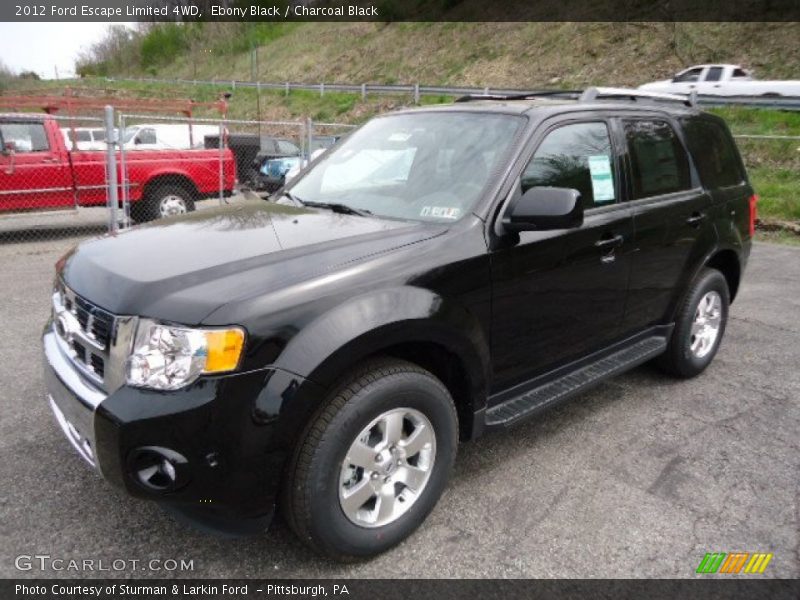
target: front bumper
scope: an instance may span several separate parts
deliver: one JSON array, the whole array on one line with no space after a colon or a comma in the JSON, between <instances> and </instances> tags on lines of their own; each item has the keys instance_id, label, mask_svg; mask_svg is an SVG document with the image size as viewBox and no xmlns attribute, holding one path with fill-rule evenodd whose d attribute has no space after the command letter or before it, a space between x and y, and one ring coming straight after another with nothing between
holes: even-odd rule
<instances>
[{"instance_id":1,"label":"front bumper","mask_svg":"<svg viewBox=\"0 0 800 600\"><path fill-rule=\"evenodd\" d=\"M218 530L241 532L243 521L253 522L255 529L263 530L272 514L285 462L291 449L291 440L283 433L277 413L270 406L281 406L305 381L293 374L271 369L214 378L202 378L187 388L169 393L124 386L107 395L92 385L74 368L57 343L56 335L49 323L43 335L44 372L49 404L62 431L78 454L107 480L126 489L131 495L160 502L194 522ZM147 480L141 473L149 473L159 460L165 460L162 476Z\"/></svg>"}]
</instances>

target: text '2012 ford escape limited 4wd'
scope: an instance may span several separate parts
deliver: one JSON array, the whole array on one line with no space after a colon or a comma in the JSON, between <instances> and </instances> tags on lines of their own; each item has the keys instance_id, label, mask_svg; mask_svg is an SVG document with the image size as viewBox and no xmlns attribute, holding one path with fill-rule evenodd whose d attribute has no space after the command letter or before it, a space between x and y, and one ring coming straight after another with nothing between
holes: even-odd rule
<instances>
[{"instance_id":1,"label":"text '2012 ford escape limited 4wd'","mask_svg":"<svg viewBox=\"0 0 800 600\"><path fill-rule=\"evenodd\" d=\"M452 470L458 442L514 424L607 378L654 358L668 373L685 378L702 373L717 352L751 247L757 202L726 124L680 98L629 91L591 89L579 96L466 98L452 105L403 111L375 118L311 164L273 201L185 215L80 244L58 263L52 317L44 332L45 371L51 408L69 441L95 469L136 496L156 500L182 517L219 529L262 530L279 504L294 531L313 548L338 559L369 556L392 547L411 533L434 507Z\"/></svg>"}]
</instances>

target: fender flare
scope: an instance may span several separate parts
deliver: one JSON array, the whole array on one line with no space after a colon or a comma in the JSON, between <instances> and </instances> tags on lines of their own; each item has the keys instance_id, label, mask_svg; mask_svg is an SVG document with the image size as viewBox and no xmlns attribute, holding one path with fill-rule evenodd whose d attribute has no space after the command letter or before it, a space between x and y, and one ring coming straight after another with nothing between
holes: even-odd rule
<instances>
[{"instance_id":1,"label":"fender flare","mask_svg":"<svg viewBox=\"0 0 800 600\"><path fill-rule=\"evenodd\" d=\"M323 399L321 390L327 391L344 373L371 356L377 355L399 345L416 343L435 344L457 359L466 378L467 398L455 399L464 411L475 413L485 407L490 369L489 344L477 317L461 304L447 299L429 290L410 286L404 286L371 292L354 298L324 313L306 325L287 345L271 366L279 372L290 373L300 378L291 397L295 402L264 397L269 403L271 417L286 417L290 423L298 423L314 411ZM312 388L312 393L302 393L306 387ZM462 407L466 400L468 407Z\"/></svg>"}]
</instances>

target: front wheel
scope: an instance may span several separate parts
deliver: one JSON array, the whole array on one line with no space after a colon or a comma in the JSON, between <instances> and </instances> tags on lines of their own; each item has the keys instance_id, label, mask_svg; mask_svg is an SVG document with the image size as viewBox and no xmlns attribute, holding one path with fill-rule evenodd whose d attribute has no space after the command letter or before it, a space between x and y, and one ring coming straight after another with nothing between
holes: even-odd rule
<instances>
[{"instance_id":1,"label":"front wheel","mask_svg":"<svg viewBox=\"0 0 800 600\"><path fill-rule=\"evenodd\" d=\"M718 270L705 268L695 280L688 291L678 312L676 324L666 351L657 361L658 365L669 374L683 378L689 378L698 375L710 364L717 352L726 328L729 308L729 289L725 277Z\"/></svg>"},{"instance_id":2,"label":"front wheel","mask_svg":"<svg viewBox=\"0 0 800 600\"><path fill-rule=\"evenodd\" d=\"M303 541L317 551L337 560L348 560L375 555L392 547L410 535L424 520L439 499L452 469L456 453L458 429L455 407L446 387L430 373L408 362L384 358L370 363L341 380L324 407L308 428L291 464L284 494L284 511L291 527Z\"/></svg>"},{"instance_id":3,"label":"front wheel","mask_svg":"<svg viewBox=\"0 0 800 600\"><path fill-rule=\"evenodd\" d=\"M138 222L144 222L161 218L183 214L193 211L195 207L191 192L184 187L176 184L163 183L154 185L148 190L142 200L131 205L131 217Z\"/></svg>"}]
</instances>

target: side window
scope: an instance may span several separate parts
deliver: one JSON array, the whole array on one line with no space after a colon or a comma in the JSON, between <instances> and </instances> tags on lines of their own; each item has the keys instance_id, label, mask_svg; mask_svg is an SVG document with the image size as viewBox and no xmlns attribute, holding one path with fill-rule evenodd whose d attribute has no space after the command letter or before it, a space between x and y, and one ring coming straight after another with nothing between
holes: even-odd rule
<instances>
[{"instance_id":1,"label":"side window","mask_svg":"<svg viewBox=\"0 0 800 600\"><path fill-rule=\"evenodd\" d=\"M532 187L539 186L559 187L575 189L580 191L584 209L615 202L616 190L611 143L607 124L600 122L591 122L566 125L552 131L545 137L526 167L521 177L523 193Z\"/></svg>"},{"instance_id":2,"label":"side window","mask_svg":"<svg viewBox=\"0 0 800 600\"><path fill-rule=\"evenodd\" d=\"M732 74L733 79L734 78L748 78L749 76L744 70L740 68L735 68Z\"/></svg>"},{"instance_id":3,"label":"side window","mask_svg":"<svg viewBox=\"0 0 800 600\"><path fill-rule=\"evenodd\" d=\"M745 175L742 169L741 162L733 139L725 126L716 122L698 118L691 118L684 121L684 128L690 153L693 158L703 184L709 188L725 187L741 184L745 179Z\"/></svg>"},{"instance_id":4,"label":"side window","mask_svg":"<svg viewBox=\"0 0 800 600\"><path fill-rule=\"evenodd\" d=\"M14 143L16 152L21 153L36 152L40 152L49 150L49 145L43 123L32 122L18 123L7 123L0 123L0 134L5 144Z\"/></svg>"},{"instance_id":5,"label":"side window","mask_svg":"<svg viewBox=\"0 0 800 600\"><path fill-rule=\"evenodd\" d=\"M679 74L673 78L673 82L677 83L690 82L696 82L698 81L703 69L702 67L690 69Z\"/></svg>"},{"instance_id":6,"label":"side window","mask_svg":"<svg viewBox=\"0 0 800 600\"><path fill-rule=\"evenodd\" d=\"M154 129L150 128L146 128L141 130L138 136L138 143L143 144L156 144L157 142L156 133Z\"/></svg>"},{"instance_id":7,"label":"side window","mask_svg":"<svg viewBox=\"0 0 800 600\"><path fill-rule=\"evenodd\" d=\"M299 154L299 148L294 144L288 141L284 140L278 140L277 143L278 151L282 154Z\"/></svg>"},{"instance_id":8,"label":"side window","mask_svg":"<svg viewBox=\"0 0 800 600\"><path fill-rule=\"evenodd\" d=\"M645 198L690 189L691 183L688 159L681 143L670 125L663 121L635 120L625 122L624 126L630 157L633 199Z\"/></svg>"},{"instance_id":9,"label":"side window","mask_svg":"<svg viewBox=\"0 0 800 600\"><path fill-rule=\"evenodd\" d=\"M710 67L706 77L706 81L720 81L722 75L723 69L722 67Z\"/></svg>"}]
</instances>

